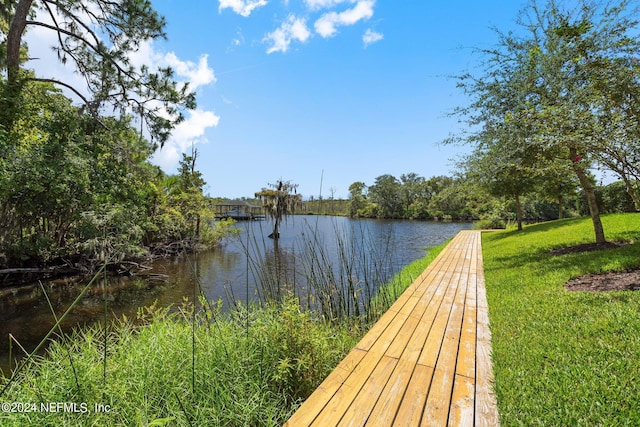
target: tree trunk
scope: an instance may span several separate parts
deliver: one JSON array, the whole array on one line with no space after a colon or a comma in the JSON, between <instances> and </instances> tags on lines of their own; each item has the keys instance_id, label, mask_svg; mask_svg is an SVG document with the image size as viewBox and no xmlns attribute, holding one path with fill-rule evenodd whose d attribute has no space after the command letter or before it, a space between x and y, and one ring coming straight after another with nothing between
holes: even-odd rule
<instances>
[{"instance_id":1,"label":"tree trunk","mask_svg":"<svg viewBox=\"0 0 640 427\"><path fill-rule=\"evenodd\" d=\"M522 210L521 202L519 193L518 195L517 193L515 196L516 209L517 221L518 226L517 227L518 231L523 229L522 220L523 215Z\"/></svg>"},{"instance_id":2,"label":"tree trunk","mask_svg":"<svg viewBox=\"0 0 640 427\"><path fill-rule=\"evenodd\" d=\"M7 63L9 84L11 83L13 77L15 80L20 64L20 50L22 38L26 25L28 14L33 0L20 0L16 6L15 13L10 24L6 42L7 48Z\"/></svg>"},{"instance_id":3,"label":"tree trunk","mask_svg":"<svg viewBox=\"0 0 640 427\"><path fill-rule=\"evenodd\" d=\"M278 240L279 238L279 228L280 218L276 216L274 224L274 229L272 233L267 237L274 239L274 240Z\"/></svg>"},{"instance_id":4,"label":"tree trunk","mask_svg":"<svg viewBox=\"0 0 640 427\"><path fill-rule=\"evenodd\" d=\"M2 121L1 125L4 125L6 130L11 130L15 114L16 104L16 99L20 92L19 69L20 71L20 51L22 38L26 25L28 14L32 4L33 0L19 0L16 6L15 13L10 23L6 41L6 50L7 82L6 91L0 105L2 111L0 112Z\"/></svg>"},{"instance_id":5,"label":"tree trunk","mask_svg":"<svg viewBox=\"0 0 640 427\"><path fill-rule=\"evenodd\" d=\"M562 219L564 218L563 211L563 197L564 196L560 195L558 197L558 203L559 209L558 214L559 212L558 219Z\"/></svg>"},{"instance_id":6,"label":"tree trunk","mask_svg":"<svg viewBox=\"0 0 640 427\"><path fill-rule=\"evenodd\" d=\"M631 198L634 204L634 207L636 211L640 211L640 196L636 190L634 189L633 185L626 174L621 174L622 177L626 187L626 191L627 193Z\"/></svg>"},{"instance_id":7,"label":"tree trunk","mask_svg":"<svg viewBox=\"0 0 640 427\"><path fill-rule=\"evenodd\" d=\"M591 217L593 223L596 240L596 243L601 244L606 243L606 240L601 220L596 198L594 187L581 166L575 148L570 148L570 158L572 162L574 170L585 193Z\"/></svg>"}]
</instances>

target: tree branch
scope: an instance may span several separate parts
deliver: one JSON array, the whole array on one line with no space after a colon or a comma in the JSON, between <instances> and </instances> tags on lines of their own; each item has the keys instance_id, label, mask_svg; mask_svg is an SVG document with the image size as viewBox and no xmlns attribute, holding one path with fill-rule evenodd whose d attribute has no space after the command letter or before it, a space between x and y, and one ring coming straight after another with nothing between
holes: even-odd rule
<instances>
[{"instance_id":1,"label":"tree branch","mask_svg":"<svg viewBox=\"0 0 640 427\"><path fill-rule=\"evenodd\" d=\"M96 111L91 107L92 103L79 91L74 87L64 82L55 79L49 78L41 78L31 77L25 80L39 82L50 83L61 86L65 87L75 93L84 103L88 108L92 116L96 122L100 124L104 129L109 130L109 129L100 119Z\"/></svg>"}]
</instances>

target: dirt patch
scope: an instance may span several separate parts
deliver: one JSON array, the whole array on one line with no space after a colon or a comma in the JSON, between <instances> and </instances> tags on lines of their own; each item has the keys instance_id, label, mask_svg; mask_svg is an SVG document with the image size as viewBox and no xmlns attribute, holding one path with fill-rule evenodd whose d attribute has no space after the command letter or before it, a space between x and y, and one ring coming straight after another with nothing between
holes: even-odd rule
<instances>
[{"instance_id":1,"label":"dirt patch","mask_svg":"<svg viewBox=\"0 0 640 427\"><path fill-rule=\"evenodd\" d=\"M608 242L603 244L595 243L589 243L577 245L573 246L554 249L549 252L552 255L560 255L593 251L599 250L612 249L618 248L632 243L634 242Z\"/></svg>"},{"instance_id":2,"label":"dirt patch","mask_svg":"<svg viewBox=\"0 0 640 427\"><path fill-rule=\"evenodd\" d=\"M607 291L640 290L640 269L623 272L612 272L600 274L592 274L572 279L565 283L565 288L570 291L602 292Z\"/></svg>"}]
</instances>

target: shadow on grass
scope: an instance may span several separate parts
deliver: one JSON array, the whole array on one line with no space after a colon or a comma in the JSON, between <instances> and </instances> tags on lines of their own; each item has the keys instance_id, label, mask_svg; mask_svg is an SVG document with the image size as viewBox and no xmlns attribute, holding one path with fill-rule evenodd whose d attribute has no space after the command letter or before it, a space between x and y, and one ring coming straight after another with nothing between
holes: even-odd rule
<instances>
[{"instance_id":1,"label":"shadow on grass","mask_svg":"<svg viewBox=\"0 0 640 427\"><path fill-rule=\"evenodd\" d=\"M563 269L568 268L581 274L636 268L640 266L640 223L635 223L636 214L603 216L617 223L608 237L609 242L627 243L621 246L598 249L592 251L561 254L553 254L552 251L593 242L590 218L580 218L559 220L527 226L522 230L511 230L494 233L487 233L484 238L485 247L492 251L491 261L503 268L520 268L528 265L535 266L535 270ZM629 224L624 230L619 227L619 223Z\"/></svg>"}]
</instances>

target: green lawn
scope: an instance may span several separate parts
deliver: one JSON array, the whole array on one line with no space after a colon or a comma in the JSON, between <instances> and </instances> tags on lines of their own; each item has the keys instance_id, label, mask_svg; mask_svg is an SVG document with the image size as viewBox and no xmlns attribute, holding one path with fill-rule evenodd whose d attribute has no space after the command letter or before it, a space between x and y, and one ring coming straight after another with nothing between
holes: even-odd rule
<instances>
[{"instance_id":1,"label":"green lawn","mask_svg":"<svg viewBox=\"0 0 640 427\"><path fill-rule=\"evenodd\" d=\"M605 231L609 241L633 241L630 245L608 250L558 256L551 255L549 251L555 248L594 241L591 219L570 219L528 226L523 230L483 234L483 252L492 335L495 386L502 425L623 425L640 426L640 292L567 292L563 286L567 280L584 274L623 270L640 267L640 214L603 215Z\"/></svg>"}]
</instances>

